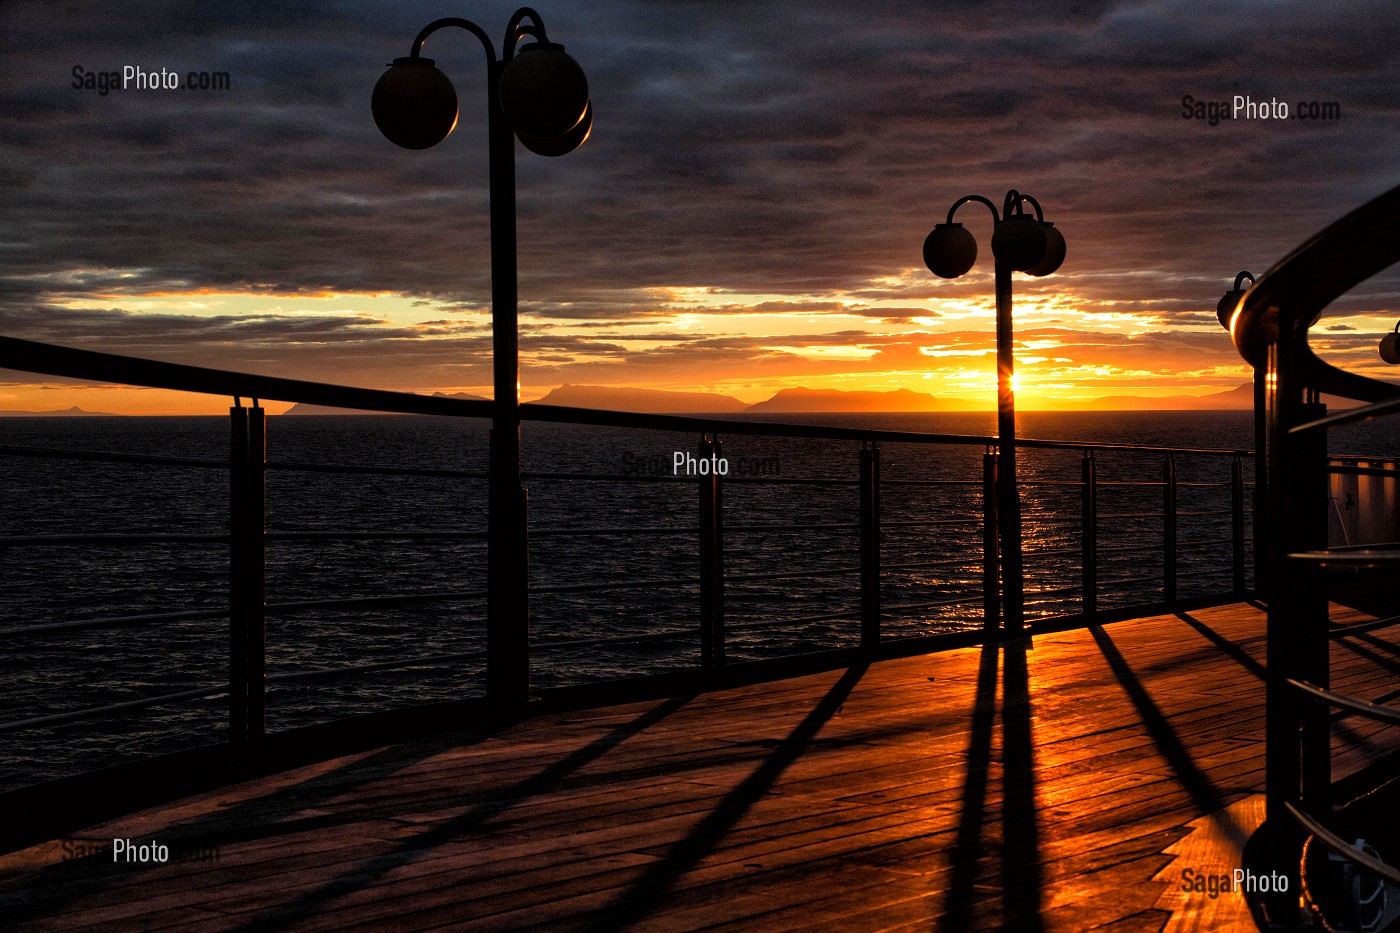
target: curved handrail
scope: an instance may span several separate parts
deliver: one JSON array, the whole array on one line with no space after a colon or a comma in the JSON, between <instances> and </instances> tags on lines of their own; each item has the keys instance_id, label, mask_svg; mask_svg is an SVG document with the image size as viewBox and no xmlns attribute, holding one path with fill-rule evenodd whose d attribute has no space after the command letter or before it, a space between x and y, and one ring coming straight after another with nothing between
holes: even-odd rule
<instances>
[{"instance_id":1,"label":"curved handrail","mask_svg":"<svg viewBox=\"0 0 1400 933\"><path fill-rule=\"evenodd\" d=\"M1302 809L1290 803L1286 805L1293 818L1304 828L1335 853L1361 866L1374 875L1394 884L1400 885L1400 870L1348 843Z\"/></svg>"},{"instance_id":2,"label":"curved handrail","mask_svg":"<svg viewBox=\"0 0 1400 933\"><path fill-rule=\"evenodd\" d=\"M366 410L412 414L490 417L496 408L492 402L417 395L401 392L326 384L309 381L234 372L72 348L9 337L0 337L0 367L41 374L224 396L285 400Z\"/></svg>"},{"instance_id":3,"label":"curved handrail","mask_svg":"<svg viewBox=\"0 0 1400 933\"><path fill-rule=\"evenodd\" d=\"M0 369L223 396L290 401L374 412L488 418L496 411L490 400L467 400L267 376L131 357L0 336ZM641 413L529 403L518 406L521 420L689 432L875 441L991 446L997 443L996 436L951 434L800 424L762 420L745 421L718 416ZM1226 448L1187 448L1018 438L1017 446L1069 450L1125 451L1237 456L1250 456L1253 452Z\"/></svg>"},{"instance_id":4,"label":"curved handrail","mask_svg":"<svg viewBox=\"0 0 1400 933\"><path fill-rule=\"evenodd\" d=\"M1400 386L1347 372L1319 359L1306 344L1307 333L1325 307L1354 286L1400 260L1400 239L1394 235L1395 220L1400 211L1400 185L1341 218L1297 247L1262 275L1242 298L1230 320L1231 335L1242 357L1256 367L1265 367L1268 344L1279 339L1281 326L1293 329L1303 373L1308 387L1335 395L1373 403L1400 397Z\"/></svg>"}]
</instances>

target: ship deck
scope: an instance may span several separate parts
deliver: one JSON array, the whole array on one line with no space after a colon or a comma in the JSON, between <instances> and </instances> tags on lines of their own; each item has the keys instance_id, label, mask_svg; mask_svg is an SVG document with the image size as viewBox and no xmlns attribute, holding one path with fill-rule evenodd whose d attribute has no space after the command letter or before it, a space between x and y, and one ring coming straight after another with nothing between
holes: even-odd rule
<instances>
[{"instance_id":1,"label":"ship deck","mask_svg":"<svg viewBox=\"0 0 1400 933\"><path fill-rule=\"evenodd\" d=\"M220 789L90 828L83 839L157 841L175 856L164 866L113 863L109 854L73 859L74 840L56 840L0 858L0 914L21 928L232 929L581 929L912 930L1011 927L1054 930L1218 929L1249 920L1241 898L1182 892L1182 869L1211 873L1237 867L1241 844L1262 818L1264 612L1255 604L1241 603L1035 637L1032 648L965 648L685 697L538 717L489 734L464 733L408 742ZM1373 696L1393 677L1397 653L1370 635L1333 644L1333 685L1346 693ZM1396 737L1357 720L1334 731L1334 773L1354 773ZM1334 605L1334 620L1367 618Z\"/></svg>"}]
</instances>

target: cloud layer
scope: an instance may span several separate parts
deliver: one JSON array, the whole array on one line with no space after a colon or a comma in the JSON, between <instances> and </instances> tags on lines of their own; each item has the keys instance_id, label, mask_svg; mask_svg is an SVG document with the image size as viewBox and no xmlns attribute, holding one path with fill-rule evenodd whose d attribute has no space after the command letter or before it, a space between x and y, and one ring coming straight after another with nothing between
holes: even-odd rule
<instances>
[{"instance_id":1,"label":"cloud layer","mask_svg":"<svg viewBox=\"0 0 1400 933\"><path fill-rule=\"evenodd\" d=\"M981 242L983 261L966 279L942 284L920 267L921 240L961 194L1034 193L1069 240L1069 257L1058 276L1020 284L1023 354L1044 356L1045 383L1124 377L1116 383L1233 385L1242 370L1214 321L1213 304L1239 268L1259 272L1339 214L1390 187L1399 178L1400 7L1370 3L881 3L860 10L829 1L710 4L647 1L541 7L551 38L564 43L588 73L597 121L589 143L565 159L516 156L525 383L620 382L755 391L790 379L882 389L933 372L947 391L989 345L989 221L975 204L959 213ZM367 108L373 82L439 8L429 3L137 4L122 7L7 5L0 174L0 333L206 364L398 387L477 387L489 384L489 279L483 58L471 35L442 31L426 47L457 85L463 111L452 138L428 152L399 151L377 134ZM72 88L72 67L228 71L228 91L91 91ZM1396 308L1397 277L1372 279L1332 312L1356 332L1331 332L1339 359L1356 359ZM1340 120L1184 120L1182 97L1228 102L1236 93L1258 100L1338 102ZM472 14L493 36L503 30L512 5L474 2ZM326 313L279 310L279 302L338 295ZM240 295L236 309L209 306L199 295Z\"/></svg>"}]
</instances>

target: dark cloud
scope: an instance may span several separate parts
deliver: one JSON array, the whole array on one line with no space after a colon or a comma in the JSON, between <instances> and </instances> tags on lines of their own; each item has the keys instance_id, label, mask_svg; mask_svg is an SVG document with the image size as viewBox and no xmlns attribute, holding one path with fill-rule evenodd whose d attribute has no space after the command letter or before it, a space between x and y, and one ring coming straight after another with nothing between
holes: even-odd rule
<instances>
[{"instance_id":1,"label":"dark cloud","mask_svg":"<svg viewBox=\"0 0 1400 933\"><path fill-rule=\"evenodd\" d=\"M1019 297L1071 292L1087 310L1161 314L1203 328L1235 270L1261 271L1340 213L1391 186L1399 174L1400 6L1364 2L1248 4L1213 2L891 2L865 6L792 0L747 4L607 2L541 8L553 39L566 43L588 73L597 117L592 140L562 160L517 154L522 320L560 320L601 329L595 341L528 334L521 345L552 366L647 339L657 347L629 357L637 367L673 357L771 359L753 338L633 337L616 327L687 310L653 289L706 288L705 313L848 313L894 324L940 314L930 297L987 300L987 218L965 211L984 253L978 276L942 285L897 277L919 267L922 238L960 194L1031 191L1066 234L1070 254L1060 276L1017 285ZM403 293L479 316L490 306L482 52L466 33L434 35L428 49L457 85L463 109L454 137L428 152L400 151L378 136L367 97L381 71L440 10L431 3L6 4L0 154L0 299L6 331L68 342L104 339L128 351L327 370L314 353L356 354L372 377L411 357L441 375L453 353L460 371L480 367L485 337L425 310L426 331L355 317L171 318L113 311L33 318L28 310L62 301L203 288L286 295L349 291ZM137 66L228 71L233 85L225 92L86 92L69 87L76 64L91 70ZM1222 101L1237 93L1284 100L1338 100L1340 121L1205 122L1181 118L1182 95ZM1399 294L1393 274L1373 280L1338 304L1337 315L1386 312ZM515 4L481 2L471 14L497 37ZM774 296L760 305L725 297L726 293ZM898 309L839 302L901 301Z\"/></svg>"}]
</instances>

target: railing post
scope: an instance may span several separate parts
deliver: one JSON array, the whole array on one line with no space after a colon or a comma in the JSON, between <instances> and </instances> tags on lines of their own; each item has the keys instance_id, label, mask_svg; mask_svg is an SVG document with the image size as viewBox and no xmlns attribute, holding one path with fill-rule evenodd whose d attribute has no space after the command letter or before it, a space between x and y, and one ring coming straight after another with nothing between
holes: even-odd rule
<instances>
[{"instance_id":1,"label":"railing post","mask_svg":"<svg viewBox=\"0 0 1400 933\"><path fill-rule=\"evenodd\" d=\"M859 464L859 531L861 562L861 643L863 648L873 648L880 641L880 536L879 499L879 450L875 442L871 441L868 446L862 441Z\"/></svg>"},{"instance_id":2,"label":"railing post","mask_svg":"<svg viewBox=\"0 0 1400 933\"><path fill-rule=\"evenodd\" d=\"M1327 432L1315 431L1294 439L1292 450L1294 457L1293 473L1297 483L1295 494L1299 507L1293 512L1300 537L1293 545L1299 550L1324 551L1328 545L1329 478L1327 464ZM1297 632L1296 678L1330 690L1330 664L1329 607L1324 570L1315 563L1309 562L1286 570L1298 583L1296 594L1301 624ZM1317 818L1326 820L1331 814L1331 729L1330 706L1310 699L1300 708L1301 772L1301 804ZM1304 422L1326 417L1326 407L1315 402L1302 405L1300 415Z\"/></svg>"},{"instance_id":3,"label":"railing post","mask_svg":"<svg viewBox=\"0 0 1400 933\"><path fill-rule=\"evenodd\" d=\"M265 733L266 689L266 503L265 470L266 460L265 411L254 402L254 406L248 409L248 491L246 503L249 562L246 576L248 608L247 648L248 718L248 736L250 745L255 751L261 747Z\"/></svg>"},{"instance_id":4,"label":"railing post","mask_svg":"<svg viewBox=\"0 0 1400 933\"><path fill-rule=\"evenodd\" d=\"M1000 603L998 586L999 572L997 502L997 454L990 448L983 453L983 584L984 628L989 638L997 633L1000 610Z\"/></svg>"},{"instance_id":5,"label":"railing post","mask_svg":"<svg viewBox=\"0 0 1400 933\"><path fill-rule=\"evenodd\" d=\"M486 690L495 714L507 718L528 704L530 692L530 647L528 541L527 534L528 492L521 484L520 433L517 408L510 397L500 395L502 384L498 374L496 386L499 402L489 437ZM499 313L500 303L493 305Z\"/></svg>"},{"instance_id":6,"label":"railing post","mask_svg":"<svg viewBox=\"0 0 1400 933\"><path fill-rule=\"evenodd\" d=\"M1167 606L1174 606L1177 600L1177 494L1176 467L1174 457L1169 454L1164 460L1163 473L1164 491L1163 514L1163 551L1164 573L1163 596Z\"/></svg>"},{"instance_id":7,"label":"railing post","mask_svg":"<svg viewBox=\"0 0 1400 933\"><path fill-rule=\"evenodd\" d=\"M717 470L712 469L699 477L699 519L701 642L701 666L704 671L717 672L723 668L725 661L725 642L723 624L723 569L722 488ZM717 434L702 435L699 449L701 459L713 464L722 457L722 443Z\"/></svg>"},{"instance_id":8,"label":"railing post","mask_svg":"<svg viewBox=\"0 0 1400 933\"><path fill-rule=\"evenodd\" d=\"M265 606L265 411L256 405L250 408L231 408L230 487L230 741L253 753L261 746L265 732Z\"/></svg>"},{"instance_id":9,"label":"railing post","mask_svg":"<svg viewBox=\"0 0 1400 933\"><path fill-rule=\"evenodd\" d=\"M1271 520L1268 493L1270 478L1270 450L1267 421L1268 407L1267 377L1264 371L1255 366L1254 377L1254 424L1255 432L1254 487L1252 501L1254 580L1254 593L1257 598L1266 599L1268 594L1269 539L1268 530Z\"/></svg>"},{"instance_id":10,"label":"railing post","mask_svg":"<svg viewBox=\"0 0 1400 933\"><path fill-rule=\"evenodd\" d=\"M229 620L229 741L240 748L246 743L248 734L247 701L247 638L248 622L246 577L249 550L247 546L248 440L247 410L243 408L241 403L230 409L229 501Z\"/></svg>"},{"instance_id":11,"label":"railing post","mask_svg":"<svg viewBox=\"0 0 1400 933\"><path fill-rule=\"evenodd\" d=\"M1086 451L1081 462L1081 562L1082 612L1086 623L1093 623L1097 609L1097 527L1096 462L1093 449Z\"/></svg>"},{"instance_id":12,"label":"railing post","mask_svg":"<svg viewBox=\"0 0 1400 933\"><path fill-rule=\"evenodd\" d=\"M1231 474L1232 559L1233 579L1233 593L1238 598L1243 597L1245 589L1244 474L1242 457L1237 453L1232 461Z\"/></svg>"}]
</instances>

